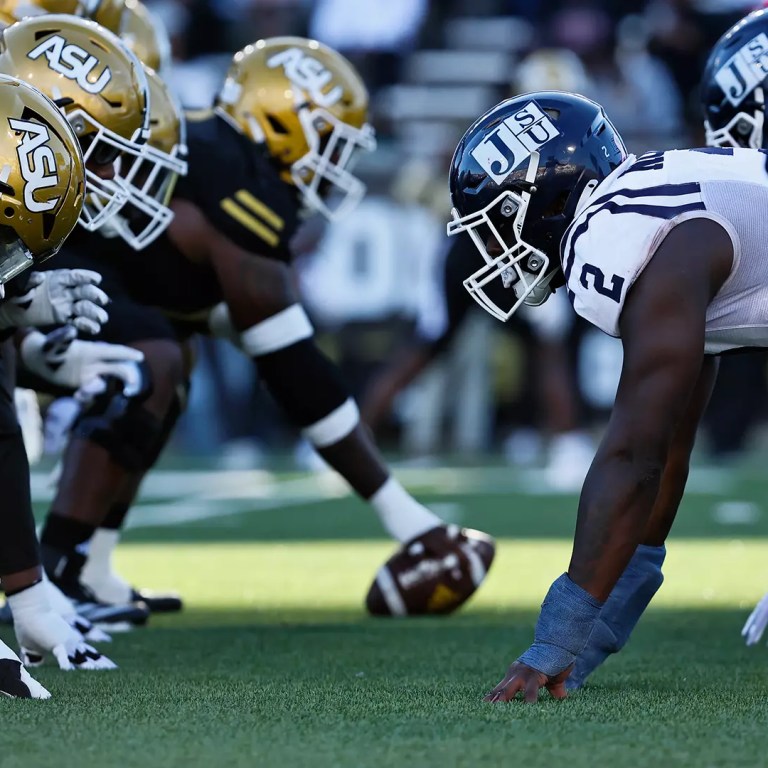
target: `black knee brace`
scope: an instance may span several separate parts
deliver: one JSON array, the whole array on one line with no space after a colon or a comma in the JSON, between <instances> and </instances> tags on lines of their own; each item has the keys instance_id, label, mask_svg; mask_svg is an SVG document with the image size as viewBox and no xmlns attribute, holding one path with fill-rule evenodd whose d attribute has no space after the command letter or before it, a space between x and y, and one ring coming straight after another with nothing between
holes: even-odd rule
<instances>
[{"instance_id":1,"label":"black knee brace","mask_svg":"<svg viewBox=\"0 0 768 768\"><path fill-rule=\"evenodd\" d=\"M163 429L163 422L144 408L141 402L134 398L128 398L110 384L104 393L98 396L82 412L74 424L72 432L75 437L91 441L101 446L107 451L114 462L128 470L135 471L145 468L147 456L151 454Z\"/></svg>"}]
</instances>

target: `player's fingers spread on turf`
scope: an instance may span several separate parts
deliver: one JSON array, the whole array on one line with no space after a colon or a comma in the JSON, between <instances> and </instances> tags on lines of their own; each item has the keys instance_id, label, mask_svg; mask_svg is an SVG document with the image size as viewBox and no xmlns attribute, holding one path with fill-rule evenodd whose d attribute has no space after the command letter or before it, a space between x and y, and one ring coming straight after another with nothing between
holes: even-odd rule
<instances>
[{"instance_id":1,"label":"player's fingers spread on turf","mask_svg":"<svg viewBox=\"0 0 768 768\"><path fill-rule=\"evenodd\" d=\"M541 685L541 681L539 675L535 673L526 676L524 687L524 699L525 703L535 703L538 699L538 692Z\"/></svg>"},{"instance_id":2,"label":"player's fingers spread on turf","mask_svg":"<svg viewBox=\"0 0 768 768\"><path fill-rule=\"evenodd\" d=\"M558 682L548 683L546 687L552 697L556 699L563 699L567 697L567 693L564 680Z\"/></svg>"},{"instance_id":3,"label":"player's fingers spread on turf","mask_svg":"<svg viewBox=\"0 0 768 768\"><path fill-rule=\"evenodd\" d=\"M562 699L567 697L567 692L565 686L565 682L570 675L574 667L573 663L565 670L559 674L548 679L545 685L551 696L557 699Z\"/></svg>"},{"instance_id":4,"label":"player's fingers spread on turf","mask_svg":"<svg viewBox=\"0 0 768 768\"><path fill-rule=\"evenodd\" d=\"M493 703L509 701L513 699L519 690L522 690L522 682L514 664L502 681L496 686L484 697L484 701Z\"/></svg>"},{"instance_id":5,"label":"player's fingers spread on turf","mask_svg":"<svg viewBox=\"0 0 768 768\"><path fill-rule=\"evenodd\" d=\"M76 668L70 659L66 647L63 645L59 645L52 648L52 653L60 668L65 671L71 671Z\"/></svg>"}]
</instances>

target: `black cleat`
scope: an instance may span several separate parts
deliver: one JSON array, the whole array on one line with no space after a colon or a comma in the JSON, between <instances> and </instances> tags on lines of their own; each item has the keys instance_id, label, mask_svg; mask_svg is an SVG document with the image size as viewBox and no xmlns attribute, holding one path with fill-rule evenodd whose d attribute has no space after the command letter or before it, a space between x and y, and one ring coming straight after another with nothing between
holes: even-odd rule
<instances>
[{"instance_id":1,"label":"black cleat","mask_svg":"<svg viewBox=\"0 0 768 768\"><path fill-rule=\"evenodd\" d=\"M183 602L180 596L174 593L165 593L155 592L148 590L140 590L132 589L131 596L132 601L143 603L149 609L150 613L169 613L178 612L183 609Z\"/></svg>"}]
</instances>

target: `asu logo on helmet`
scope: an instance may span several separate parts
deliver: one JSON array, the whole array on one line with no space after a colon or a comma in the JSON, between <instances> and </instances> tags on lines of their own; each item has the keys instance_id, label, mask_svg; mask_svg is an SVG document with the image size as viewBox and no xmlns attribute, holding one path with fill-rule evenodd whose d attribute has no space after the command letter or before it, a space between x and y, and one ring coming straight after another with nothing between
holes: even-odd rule
<instances>
[{"instance_id":1,"label":"asu logo on helmet","mask_svg":"<svg viewBox=\"0 0 768 768\"><path fill-rule=\"evenodd\" d=\"M0 113L5 117L0 129L0 222L5 233L0 251L0 283L6 282L27 267L40 262L56 253L77 223L84 200L85 173L81 151L73 130L59 109L41 93L29 85L11 77L0 75Z\"/></svg>"},{"instance_id":2,"label":"asu logo on helmet","mask_svg":"<svg viewBox=\"0 0 768 768\"><path fill-rule=\"evenodd\" d=\"M113 33L92 21L59 14L24 18L0 32L0 72L21 77L58 103L80 142L86 165L87 195L80 222L86 229L95 230L115 215L128 199L128 192L113 164L120 155L143 156L149 135L149 89L143 66ZM98 172L111 165L115 174Z\"/></svg>"},{"instance_id":3,"label":"asu logo on helmet","mask_svg":"<svg viewBox=\"0 0 768 768\"><path fill-rule=\"evenodd\" d=\"M365 192L365 186L349 169L352 158L359 150L372 151L376 145L373 127L367 122L368 93L359 75L343 56L317 41L292 37L277 37L257 42L236 53L217 101L217 107L233 119L243 132L257 143L264 143L272 157L282 169L282 177L298 189L306 206L323 214L330 219L341 218L359 203Z\"/></svg>"}]
</instances>

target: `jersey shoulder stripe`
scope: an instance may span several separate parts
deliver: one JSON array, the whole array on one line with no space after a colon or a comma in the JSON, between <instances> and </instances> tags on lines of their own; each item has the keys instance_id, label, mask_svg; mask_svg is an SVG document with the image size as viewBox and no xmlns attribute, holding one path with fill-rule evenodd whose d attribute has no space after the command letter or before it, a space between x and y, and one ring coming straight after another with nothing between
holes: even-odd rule
<instances>
[{"instance_id":1,"label":"jersey shoulder stripe","mask_svg":"<svg viewBox=\"0 0 768 768\"><path fill-rule=\"evenodd\" d=\"M665 184L637 189L623 189L615 190L596 199L572 224L561 243L561 261L567 283L572 270L575 256L575 249L578 238L586 232L594 215L607 210L610 214L633 213L640 214L668 220L688 211L701 209L705 207L701 199L701 188L699 182L687 182L678 184ZM681 200L691 195L692 200ZM622 199L631 200L625 204Z\"/></svg>"},{"instance_id":2,"label":"jersey shoulder stripe","mask_svg":"<svg viewBox=\"0 0 768 768\"><path fill-rule=\"evenodd\" d=\"M280 235L285 225L284 219L246 189L240 189L231 197L226 197L220 201L220 208L237 222L261 239L272 248L278 247L281 239Z\"/></svg>"}]
</instances>

